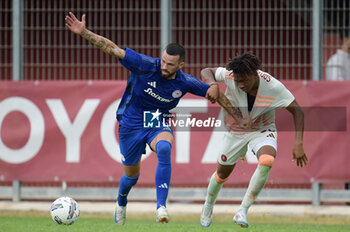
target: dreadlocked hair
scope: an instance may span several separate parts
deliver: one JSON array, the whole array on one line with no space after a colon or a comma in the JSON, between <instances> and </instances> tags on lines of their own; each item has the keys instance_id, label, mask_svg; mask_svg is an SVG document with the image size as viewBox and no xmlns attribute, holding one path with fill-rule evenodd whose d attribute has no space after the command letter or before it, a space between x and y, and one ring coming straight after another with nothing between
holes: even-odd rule
<instances>
[{"instance_id":1,"label":"dreadlocked hair","mask_svg":"<svg viewBox=\"0 0 350 232\"><path fill-rule=\"evenodd\" d=\"M226 67L227 70L231 71L235 74L239 76L244 77L250 75L255 74L258 69L260 69L261 63L261 62L258 57L250 53L245 53L242 55L238 55L234 58L230 60Z\"/></svg>"}]
</instances>

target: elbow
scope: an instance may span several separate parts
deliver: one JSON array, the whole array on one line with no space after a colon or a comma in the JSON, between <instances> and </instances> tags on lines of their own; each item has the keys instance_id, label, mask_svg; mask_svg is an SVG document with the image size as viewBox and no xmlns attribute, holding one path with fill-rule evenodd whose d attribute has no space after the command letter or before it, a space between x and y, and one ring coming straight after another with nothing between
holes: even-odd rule
<instances>
[{"instance_id":1,"label":"elbow","mask_svg":"<svg viewBox=\"0 0 350 232\"><path fill-rule=\"evenodd\" d=\"M304 117L304 113L302 109L296 101L294 100L286 109L292 114L295 116L299 116Z\"/></svg>"},{"instance_id":2,"label":"elbow","mask_svg":"<svg viewBox=\"0 0 350 232\"><path fill-rule=\"evenodd\" d=\"M205 81L206 74L207 76L209 72L210 74L210 68L205 68L203 69L202 69L200 73L201 79Z\"/></svg>"},{"instance_id":3,"label":"elbow","mask_svg":"<svg viewBox=\"0 0 350 232\"><path fill-rule=\"evenodd\" d=\"M210 72L210 68L205 68L201 70L201 74L204 73Z\"/></svg>"},{"instance_id":4,"label":"elbow","mask_svg":"<svg viewBox=\"0 0 350 232\"><path fill-rule=\"evenodd\" d=\"M300 108L302 107L295 107L291 112L295 118L297 118L303 120L304 118L304 113L302 109Z\"/></svg>"},{"instance_id":5,"label":"elbow","mask_svg":"<svg viewBox=\"0 0 350 232\"><path fill-rule=\"evenodd\" d=\"M202 68L200 75L201 79L204 83L209 84L215 82L215 73L212 68L204 68L203 70Z\"/></svg>"},{"instance_id":6,"label":"elbow","mask_svg":"<svg viewBox=\"0 0 350 232\"><path fill-rule=\"evenodd\" d=\"M124 59L125 55L125 50L119 48L117 45L113 44L113 45L109 51L109 54L120 59Z\"/></svg>"}]
</instances>

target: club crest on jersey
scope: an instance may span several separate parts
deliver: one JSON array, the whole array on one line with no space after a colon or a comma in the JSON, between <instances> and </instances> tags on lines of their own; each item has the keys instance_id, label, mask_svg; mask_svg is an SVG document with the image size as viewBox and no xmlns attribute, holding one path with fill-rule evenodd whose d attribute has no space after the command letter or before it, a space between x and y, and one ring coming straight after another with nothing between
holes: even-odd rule
<instances>
[{"instance_id":1,"label":"club crest on jersey","mask_svg":"<svg viewBox=\"0 0 350 232\"><path fill-rule=\"evenodd\" d=\"M228 161L227 160L227 155L226 157L223 153L221 156L221 160L224 162Z\"/></svg>"},{"instance_id":2,"label":"club crest on jersey","mask_svg":"<svg viewBox=\"0 0 350 232\"><path fill-rule=\"evenodd\" d=\"M172 97L176 98L180 98L182 96L182 92L180 90L176 90L172 93Z\"/></svg>"}]
</instances>

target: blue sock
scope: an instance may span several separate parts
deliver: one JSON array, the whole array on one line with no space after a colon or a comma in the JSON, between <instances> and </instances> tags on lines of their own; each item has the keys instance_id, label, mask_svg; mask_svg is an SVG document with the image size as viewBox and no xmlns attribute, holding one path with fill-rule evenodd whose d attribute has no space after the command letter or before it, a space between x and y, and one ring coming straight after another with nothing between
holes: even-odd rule
<instances>
[{"instance_id":1,"label":"blue sock","mask_svg":"<svg viewBox=\"0 0 350 232\"><path fill-rule=\"evenodd\" d=\"M166 206L166 202L168 194L170 181L171 177L171 145L168 141L160 140L156 145L156 150L158 158L158 163L156 171L155 179L157 198L157 209L161 206Z\"/></svg>"},{"instance_id":2,"label":"blue sock","mask_svg":"<svg viewBox=\"0 0 350 232\"><path fill-rule=\"evenodd\" d=\"M119 191L118 196L118 205L121 206L126 206L127 202L127 197L132 187L137 183L139 176L135 177L129 177L124 174L121 178L120 181Z\"/></svg>"}]
</instances>

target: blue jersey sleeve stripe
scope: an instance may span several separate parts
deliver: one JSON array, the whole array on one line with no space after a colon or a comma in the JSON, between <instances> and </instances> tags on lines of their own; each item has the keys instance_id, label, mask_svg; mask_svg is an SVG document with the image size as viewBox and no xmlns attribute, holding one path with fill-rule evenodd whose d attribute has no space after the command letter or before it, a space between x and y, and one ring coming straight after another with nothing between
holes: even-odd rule
<instances>
[{"instance_id":1,"label":"blue jersey sleeve stripe","mask_svg":"<svg viewBox=\"0 0 350 232\"><path fill-rule=\"evenodd\" d=\"M134 77L130 77L132 78L129 78L127 86L122 98L122 99L117 110L117 114L116 117L118 121L121 121L122 117L123 114L130 104L131 103L132 95L135 85Z\"/></svg>"},{"instance_id":2,"label":"blue jersey sleeve stripe","mask_svg":"<svg viewBox=\"0 0 350 232\"><path fill-rule=\"evenodd\" d=\"M186 80L187 80L191 87L189 92L191 92L193 94L200 96L205 97L206 93L210 86L202 82L196 78L192 76L188 75L188 76L185 75Z\"/></svg>"}]
</instances>

